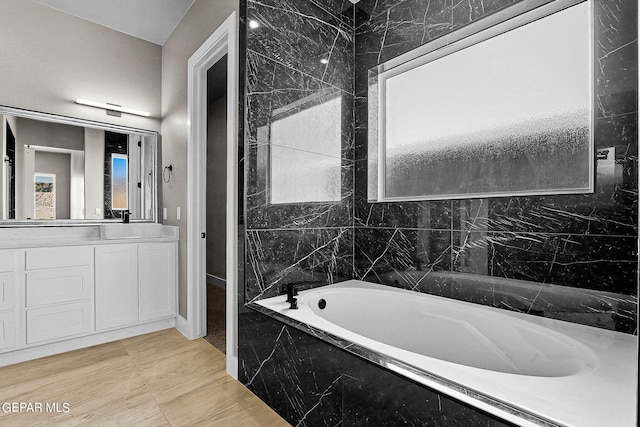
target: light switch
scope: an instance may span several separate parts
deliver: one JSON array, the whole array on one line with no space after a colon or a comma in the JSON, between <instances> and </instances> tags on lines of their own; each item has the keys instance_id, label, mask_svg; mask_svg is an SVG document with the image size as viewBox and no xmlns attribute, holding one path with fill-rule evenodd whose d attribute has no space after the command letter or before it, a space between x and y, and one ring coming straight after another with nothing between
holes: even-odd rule
<instances>
[{"instance_id":1,"label":"light switch","mask_svg":"<svg viewBox=\"0 0 640 427\"><path fill-rule=\"evenodd\" d=\"M99 208L95 208L95 215L101 215L101 209Z\"/></svg>"},{"instance_id":2,"label":"light switch","mask_svg":"<svg viewBox=\"0 0 640 427\"><path fill-rule=\"evenodd\" d=\"M168 211L166 207L164 208L163 209L163 219L166 220L168 219Z\"/></svg>"},{"instance_id":3,"label":"light switch","mask_svg":"<svg viewBox=\"0 0 640 427\"><path fill-rule=\"evenodd\" d=\"M181 208L179 207L177 207L177 210L176 219L179 220L181 219Z\"/></svg>"}]
</instances>

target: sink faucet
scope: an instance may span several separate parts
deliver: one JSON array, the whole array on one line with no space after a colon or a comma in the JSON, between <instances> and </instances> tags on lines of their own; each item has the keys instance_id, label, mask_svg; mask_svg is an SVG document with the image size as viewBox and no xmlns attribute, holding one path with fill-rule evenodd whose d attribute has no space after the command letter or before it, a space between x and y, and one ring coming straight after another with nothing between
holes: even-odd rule
<instances>
[{"instance_id":1,"label":"sink faucet","mask_svg":"<svg viewBox=\"0 0 640 427\"><path fill-rule=\"evenodd\" d=\"M287 283L286 286L287 294L287 298L286 303L287 301L290 305L289 309L297 309L297 300L295 297L297 294L297 289L296 289L298 285L297 283Z\"/></svg>"},{"instance_id":2,"label":"sink faucet","mask_svg":"<svg viewBox=\"0 0 640 427\"><path fill-rule=\"evenodd\" d=\"M122 215L123 221L124 224L129 223L129 220L130 214L128 210L124 210Z\"/></svg>"}]
</instances>

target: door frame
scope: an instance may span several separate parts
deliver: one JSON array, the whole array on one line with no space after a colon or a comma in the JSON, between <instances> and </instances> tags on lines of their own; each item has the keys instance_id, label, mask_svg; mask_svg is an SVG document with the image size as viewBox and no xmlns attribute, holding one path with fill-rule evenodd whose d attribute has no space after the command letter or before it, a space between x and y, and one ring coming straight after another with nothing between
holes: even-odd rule
<instances>
[{"instance_id":1,"label":"door frame","mask_svg":"<svg viewBox=\"0 0 640 427\"><path fill-rule=\"evenodd\" d=\"M179 330L191 340L206 335L206 239L200 236L206 232L206 182L207 104L207 71L226 54L228 58L227 63L227 137L226 252L226 370L233 378L238 378L237 312L238 290L237 255L238 241L238 131L238 61L239 55L237 14L235 10L213 33L188 60L187 127L187 279L187 320L179 323Z\"/></svg>"}]
</instances>

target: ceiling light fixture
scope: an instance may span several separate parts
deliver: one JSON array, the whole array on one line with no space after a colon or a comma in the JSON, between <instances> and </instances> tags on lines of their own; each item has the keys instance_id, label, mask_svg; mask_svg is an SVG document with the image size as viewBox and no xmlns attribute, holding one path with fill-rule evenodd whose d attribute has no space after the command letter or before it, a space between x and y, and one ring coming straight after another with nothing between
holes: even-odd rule
<instances>
[{"instance_id":1,"label":"ceiling light fixture","mask_svg":"<svg viewBox=\"0 0 640 427\"><path fill-rule=\"evenodd\" d=\"M323 64L328 64L329 60L326 58L322 58L321 60L320 58L320 63Z\"/></svg>"},{"instance_id":2,"label":"ceiling light fixture","mask_svg":"<svg viewBox=\"0 0 640 427\"><path fill-rule=\"evenodd\" d=\"M114 104L93 101L82 99L76 99L75 103L79 104L93 107L105 109L107 112L107 114L114 115L120 115L118 114L114 114L114 112L120 113L124 113L142 116L147 117L151 116L149 112L133 109Z\"/></svg>"},{"instance_id":3,"label":"ceiling light fixture","mask_svg":"<svg viewBox=\"0 0 640 427\"><path fill-rule=\"evenodd\" d=\"M249 23L249 27L252 29L256 29L260 27L260 23L254 20L250 20Z\"/></svg>"}]
</instances>

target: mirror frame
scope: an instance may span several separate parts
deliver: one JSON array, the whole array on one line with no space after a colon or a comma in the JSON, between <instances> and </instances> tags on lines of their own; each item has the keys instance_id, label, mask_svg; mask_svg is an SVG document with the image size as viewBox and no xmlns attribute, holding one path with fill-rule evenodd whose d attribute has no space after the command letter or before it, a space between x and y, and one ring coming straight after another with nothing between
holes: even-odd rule
<instances>
[{"instance_id":1,"label":"mirror frame","mask_svg":"<svg viewBox=\"0 0 640 427\"><path fill-rule=\"evenodd\" d=\"M153 138L157 144L153 153L154 173L153 180L156 184L153 188L153 197L155 201L155 206L153 210L153 219L132 219L131 222L147 222L160 223L160 212L162 204L160 188L161 188L161 175L159 171L161 155L161 142L159 132L100 122L78 118L0 105L0 115L6 115L67 125L72 125L121 133L136 134ZM0 227L51 226L88 226L114 222L121 222L121 219L104 219L100 220L74 219L39 220L10 220L0 219Z\"/></svg>"}]
</instances>

